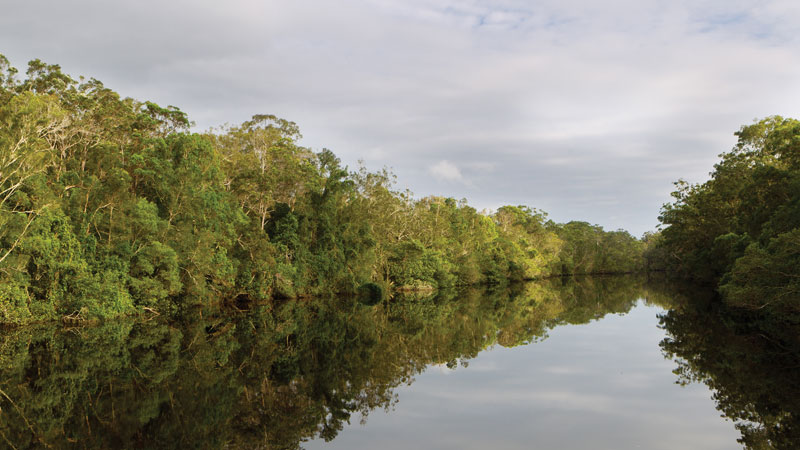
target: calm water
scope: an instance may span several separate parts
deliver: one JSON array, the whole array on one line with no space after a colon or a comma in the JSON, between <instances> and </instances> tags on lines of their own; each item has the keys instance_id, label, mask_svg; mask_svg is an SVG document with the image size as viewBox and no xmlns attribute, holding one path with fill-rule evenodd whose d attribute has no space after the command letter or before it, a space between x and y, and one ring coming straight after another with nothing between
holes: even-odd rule
<instances>
[{"instance_id":1,"label":"calm water","mask_svg":"<svg viewBox=\"0 0 800 450\"><path fill-rule=\"evenodd\" d=\"M562 448L567 449L798 448L800 408L798 324L793 318L756 318L727 310L697 292L683 291L625 276L534 283L502 289L453 292L434 297L398 298L372 306L344 298L187 313L180 323L160 321L116 321L93 327L36 326L3 332L0 345L0 448L271 448Z\"/></svg>"},{"instance_id":2,"label":"calm water","mask_svg":"<svg viewBox=\"0 0 800 450\"><path fill-rule=\"evenodd\" d=\"M445 366L433 366L417 377L413 384L398 390L398 402L390 413L371 413L364 427L355 420L332 442L317 440L302 445L308 449L338 448L427 449L528 449L532 448L553 449L725 449L736 448L738 433L732 423L721 418L705 384L693 384L685 387L675 384L675 363L664 358L659 345L666 333L658 327L658 316L664 309L638 301L629 312L609 315L587 324L556 327L546 340L530 345L509 348L495 347L481 353L464 368L449 369Z\"/></svg>"}]
</instances>

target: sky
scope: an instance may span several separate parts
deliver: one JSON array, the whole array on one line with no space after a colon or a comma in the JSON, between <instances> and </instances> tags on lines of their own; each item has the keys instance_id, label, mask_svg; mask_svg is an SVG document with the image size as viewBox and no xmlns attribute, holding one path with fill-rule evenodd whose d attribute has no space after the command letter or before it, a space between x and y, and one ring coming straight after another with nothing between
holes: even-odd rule
<instances>
[{"instance_id":1,"label":"sky","mask_svg":"<svg viewBox=\"0 0 800 450\"><path fill-rule=\"evenodd\" d=\"M658 226L658 214L678 179L704 182L720 154L732 149L738 128L770 115L800 118L800 1L680 0L544 0L471 0L209 1L5 0L0 17L0 51L19 69L35 58L62 66L65 73L97 78L123 96L181 107L195 123L195 131L243 122L255 114L272 114L296 122L304 135L301 144L317 151L329 147L353 170L362 161L370 171L388 167L398 176L397 189L410 189L418 198L433 194L466 199L479 210L522 204L546 211L554 221L584 220L611 230L622 228L637 236Z\"/></svg>"}]
</instances>

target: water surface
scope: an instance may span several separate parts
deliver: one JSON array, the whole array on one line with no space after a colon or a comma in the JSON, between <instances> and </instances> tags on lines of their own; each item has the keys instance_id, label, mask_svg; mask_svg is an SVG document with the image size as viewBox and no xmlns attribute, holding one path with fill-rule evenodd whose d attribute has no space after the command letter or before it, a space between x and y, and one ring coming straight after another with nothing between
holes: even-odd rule
<instances>
[{"instance_id":1,"label":"water surface","mask_svg":"<svg viewBox=\"0 0 800 450\"><path fill-rule=\"evenodd\" d=\"M626 276L557 280L498 288L445 292L435 296L397 297L371 306L353 298L315 299L245 307L186 311L179 322L159 318L114 321L95 326L42 325L3 331L0 340L0 446L11 448L384 448L652 448L797 448L800 389L796 373L800 364L797 320L757 317L722 308L719 302Z\"/></svg>"},{"instance_id":2,"label":"water surface","mask_svg":"<svg viewBox=\"0 0 800 450\"><path fill-rule=\"evenodd\" d=\"M554 448L565 449L670 449L681 448L726 449L735 448L738 435L732 423L721 418L708 388L703 384L677 385L673 361L665 359L660 347L666 332L658 327L663 308L638 300L628 313L610 314L586 324L558 326L548 332L547 339L533 344L508 348L497 346L480 353L468 366L451 369L441 365L430 367L409 386L397 390L398 402L390 413L370 413L366 426L359 425L357 419L332 442L317 440L303 445L309 449L336 448L364 448L400 449L415 448L446 449L456 448L469 449L501 448L506 449Z\"/></svg>"}]
</instances>

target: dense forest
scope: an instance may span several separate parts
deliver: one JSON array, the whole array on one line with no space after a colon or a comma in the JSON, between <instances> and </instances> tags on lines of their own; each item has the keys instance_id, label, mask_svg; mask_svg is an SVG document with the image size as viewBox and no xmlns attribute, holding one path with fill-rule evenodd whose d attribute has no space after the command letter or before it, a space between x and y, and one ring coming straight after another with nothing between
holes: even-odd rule
<instances>
[{"instance_id":1,"label":"dense forest","mask_svg":"<svg viewBox=\"0 0 800 450\"><path fill-rule=\"evenodd\" d=\"M256 115L244 123L196 133L182 110L122 97L95 79L73 79L56 66L33 60L22 75L0 54L0 325L63 321L8 328L0 342L0 440L19 449L78 444L88 448L131 445L143 447L258 445L292 449L311 437L334 438L353 415L392 405L394 389L431 364L462 365L491 345L514 346L544 339L556 325L584 323L632 308L640 298L670 310L659 317L666 336L661 345L664 355L675 360L680 383L702 381L713 390L718 409L735 422L746 448L792 448L797 441L799 388L793 375L798 364L800 313L800 122L775 116L741 128L735 148L722 156L707 183L678 182L674 200L661 209L662 231L639 238L584 222L554 223L544 211L521 205L480 212L463 200L435 196L419 197L398 188L390 170L349 169L329 150L313 151L302 146L297 124L271 115ZM629 277L580 278L572 275L643 272L665 271L714 288L717 294L690 286L680 296L660 284ZM143 315L139 320L97 320L126 315ZM537 284L512 282L546 278Z\"/></svg>"},{"instance_id":2,"label":"dense forest","mask_svg":"<svg viewBox=\"0 0 800 450\"><path fill-rule=\"evenodd\" d=\"M672 274L692 281L695 287L684 307L671 310L661 317L662 326L670 335L662 344L665 354L676 359L682 384L700 380L713 389L719 410L735 422L742 435L740 442L747 448L798 448L800 388L796 374L800 352L800 192L800 121L774 116L743 127L737 132L738 142L732 150L722 154L708 181L701 184L677 183L673 202L663 207L660 219L666 228L651 237L646 255L649 265L664 268ZM697 283L714 288L716 294L698 297Z\"/></svg>"},{"instance_id":3,"label":"dense forest","mask_svg":"<svg viewBox=\"0 0 800 450\"><path fill-rule=\"evenodd\" d=\"M738 143L731 151L720 155L721 161L716 164L709 180L703 184L676 183L677 189L673 194L674 202L664 206L660 219L666 227L652 241L649 259L662 263L673 273L716 287L730 305L773 313L786 318L785 313L800 313L800 121L774 116L741 128L737 133Z\"/></svg>"},{"instance_id":4,"label":"dense forest","mask_svg":"<svg viewBox=\"0 0 800 450\"><path fill-rule=\"evenodd\" d=\"M255 115L250 121L201 133L190 132L191 121L180 109L124 98L95 79L73 79L55 66L34 59L23 76L0 55L0 323L18 323L61 318L78 321L136 313L173 314L188 306L233 299L265 300L332 293L347 293L383 297L402 290L430 290L459 285L504 283L510 281L572 274L633 272L644 268L642 253L647 244L622 231L608 231L585 222L554 223L541 211L524 206L505 206L492 213L479 212L464 201L434 196L415 199L409 191L396 190L394 177L387 169L371 172L362 167L351 171L329 150L314 152L299 145L301 134L295 123L270 115Z\"/></svg>"}]
</instances>

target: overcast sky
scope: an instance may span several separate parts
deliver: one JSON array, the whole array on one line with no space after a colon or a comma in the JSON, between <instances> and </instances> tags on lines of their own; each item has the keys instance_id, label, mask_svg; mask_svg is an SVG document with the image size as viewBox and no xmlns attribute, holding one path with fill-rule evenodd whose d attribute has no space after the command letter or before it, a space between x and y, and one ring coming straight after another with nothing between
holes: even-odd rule
<instances>
[{"instance_id":1,"label":"overcast sky","mask_svg":"<svg viewBox=\"0 0 800 450\"><path fill-rule=\"evenodd\" d=\"M373 170L388 166L398 175L399 187L411 189L418 197L433 194L465 198L478 209L520 203L546 210L555 221L584 220L612 229L625 228L637 236L656 227L658 213L677 179L704 181L719 155L735 144L734 132L742 125L773 114L800 118L800 1L652 0L454 1L446 0L224 1L5 0L0 15L0 51L22 70L33 57L61 65L67 73L97 78L122 95L182 108L201 130L226 123L237 124L258 113L270 113L297 122L305 136L301 143L316 150L329 147L352 168L362 159Z\"/></svg>"}]
</instances>

